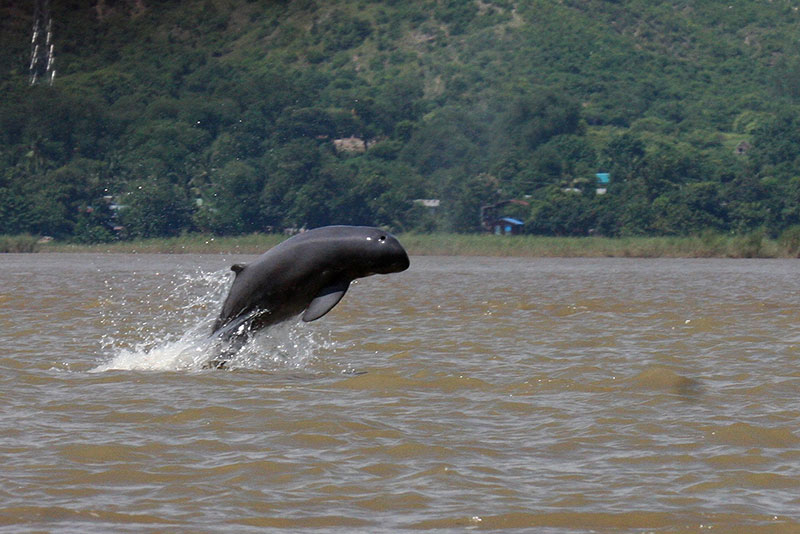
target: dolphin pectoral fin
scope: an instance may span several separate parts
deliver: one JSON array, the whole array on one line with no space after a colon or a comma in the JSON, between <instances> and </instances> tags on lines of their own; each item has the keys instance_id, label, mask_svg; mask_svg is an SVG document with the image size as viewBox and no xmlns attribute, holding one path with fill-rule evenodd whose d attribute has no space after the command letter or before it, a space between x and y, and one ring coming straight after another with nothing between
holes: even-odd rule
<instances>
[{"instance_id":1,"label":"dolphin pectoral fin","mask_svg":"<svg viewBox=\"0 0 800 534\"><path fill-rule=\"evenodd\" d=\"M322 289L318 295L312 300L302 317L302 321L309 322L319 319L330 311L342 299L348 288L351 281L345 280L330 285Z\"/></svg>"}]
</instances>

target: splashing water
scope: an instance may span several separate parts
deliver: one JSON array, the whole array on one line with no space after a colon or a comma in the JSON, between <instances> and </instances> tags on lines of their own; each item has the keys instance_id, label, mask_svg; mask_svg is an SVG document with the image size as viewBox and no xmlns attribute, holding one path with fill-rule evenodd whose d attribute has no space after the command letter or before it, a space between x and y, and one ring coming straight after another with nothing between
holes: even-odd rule
<instances>
[{"instance_id":1,"label":"splashing water","mask_svg":"<svg viewBox=\"0 0 800 534\"><path fill-rule=\"evenodd\" d=\"M328 342L318 337L317 333L304 323L288 321L251 334L249 341L234 353L225 363L225 369L258 369L262 370L281 369L298 369L305 368L313 362L319 350L332 348ZM214 339L212 353L224 352L230 343Z\"/></svg>"},{"instance_id":2,"label":"splashing water","mask_svg":"<svg viewBox=\"0 0 800 534\"><path fill-rule=\"evenodd\" d=\"M210 336L211 328L230 283L228 271L206 272L199 271L191 274L181 273L166 277L166 281L153 287L144 287L143 281L131 291L129 278L125 280L127 291L122 291L113 277L105 282L108 293L121 296L109 298L104 304L110 310L101 322L107 331L102 340L102 351L112 355L108 361L94 368L91 372L118 370L191 371L207 368L210 361L226 350L227 343ZM328 342L305 324L289 321L256 333L226 361L225 369L253 369L264 370L305 368L312 362L319 350L330 348ZM135 297L142 294L147 296L141 299Z\"/></svg>"}]
</instances>

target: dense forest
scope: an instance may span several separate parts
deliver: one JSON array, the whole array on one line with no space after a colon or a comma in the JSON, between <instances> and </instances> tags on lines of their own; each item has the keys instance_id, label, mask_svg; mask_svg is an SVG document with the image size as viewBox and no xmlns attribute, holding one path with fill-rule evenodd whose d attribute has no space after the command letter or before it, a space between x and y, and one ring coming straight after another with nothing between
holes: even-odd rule
<instances>
[{"instance_id":1,"label":"dense forest","mask_svg":"<svg viewBox=\"0 0 800 534\"><path fill-rule=\"evenodd\" d=\"M481 207L515 199L486 214L519 218L524 232L554 235L680 235L716 232L780 234L800 222L800 11L788 0L675 0L655 3L642 0L328 0L268 1L244 0L50 0L55 78L30 83L35 2L0 1L0 234L28 233L85 242L203 232L225 235L335 224L378 224L397 231L481 231ZM597 173L608 173L608 183L598 181Z\"/></svg>"}]
</instances>

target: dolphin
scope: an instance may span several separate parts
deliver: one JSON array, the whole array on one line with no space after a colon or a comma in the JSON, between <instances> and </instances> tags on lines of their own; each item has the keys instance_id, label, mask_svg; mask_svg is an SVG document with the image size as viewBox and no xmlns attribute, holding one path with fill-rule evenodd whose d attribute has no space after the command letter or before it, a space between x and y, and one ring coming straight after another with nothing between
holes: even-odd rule
<instances>
[{"instance_id":1,"label":"dolphin","mask_svg":"<svg viewBox=\"0 0 800 534\"><path fill-rule=\"evenodd\" d=\"M296 317L302 313L302 320L306 322L317 320L329 312L343 298L352 280L376 274L387 274L406 270L411 265L406 251L395 237L379 228L360 226L327 226L310 230L294 236L267 251L250 264L235 264L230 269L235 272L235 279L223 304L221 312L213 327L212 336L224 340L245 337L255 331Z\"/></svg>"}]
</instances>

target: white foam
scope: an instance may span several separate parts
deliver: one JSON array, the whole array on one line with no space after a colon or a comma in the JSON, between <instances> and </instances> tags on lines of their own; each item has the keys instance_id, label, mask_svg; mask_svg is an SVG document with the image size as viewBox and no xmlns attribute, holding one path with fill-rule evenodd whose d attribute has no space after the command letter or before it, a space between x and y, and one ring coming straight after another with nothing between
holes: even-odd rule
<instances>
[{"instance_id":1,"label":"white foam","mask_svg":"<svg viewBox=\"0 0 800 534\"><path fill-rule=\"evenodd\" d=\"M107 361L94 368L89 372L102 372L114 370L169 371L203 370L227 348L225 343L209 337L211 326L217 314L230 280L228 271L212 273L199 272L192 275L183 275L153 292L169 295L169 306L154 303L152 316L130 328L130 324L138 320L128 310L124 300L116 303L118 312L110 312L104 322L109 330L102 340L103 352L111 355ZM304 323L289 321L258 332L226 362L225 369L300 369L312 362L320 349L327 348L328 342Z\"/></svg>"},{"instance_id":2,"label":"white foam","mask_svg":"<svg viewBox=\"0 0 800 534\"><path fill-rule=\"evenodd\" d=\"M113 370L137 370L174 371L200 369L210 358L209 343L183 338L177 341L168 342L149 348L118 349L116 354L112 356L111 360L94 368L89 372L101 372Z\"/></svg>"},{"instance_id":3,"label":"white foam","mask_svg":"<svg viewBox=\"0 0 800 534\"><path fill-rule=\"evenodd\" d=\"M259 332L229 360L226 367L230 369L246 368L253 369L303 369L313 362L321 349L329 348L329 343L305 323L289 321L284 323L270 327Z\"/></svg>"},{"instance_id":4,"label":"white foam","mask_svg":"<svg viewBox=\"0 0 800 534\"><path fill-rule=\"evenodd\" d=\"M225 369L257 369L261 370L280 369L302 369L312 363L320 349L329 348L328 343L314 331L301 323L287 322L258 332L226 362ZM109 361L94 368L90 372L101 372L113 370L178 371L205 369L225 347L225 343L207 337L207 333L190 331L176 341L168 341L152 346L147 344L129 349L118 349Z\"/></svg>"}]
</instances>

